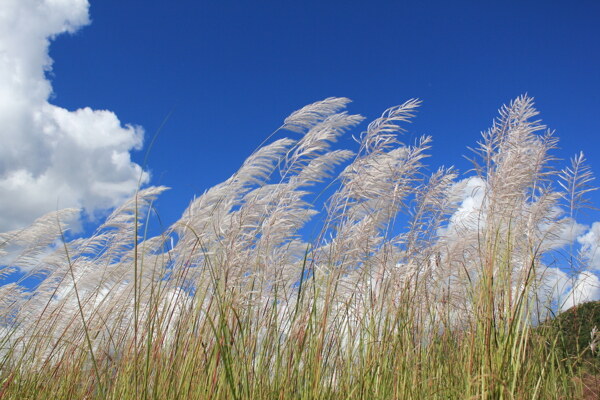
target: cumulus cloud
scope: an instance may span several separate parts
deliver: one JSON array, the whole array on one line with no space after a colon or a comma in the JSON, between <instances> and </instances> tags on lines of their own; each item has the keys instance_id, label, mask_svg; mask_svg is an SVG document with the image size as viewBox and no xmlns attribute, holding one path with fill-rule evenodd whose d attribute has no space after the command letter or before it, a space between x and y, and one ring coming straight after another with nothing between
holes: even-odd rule
<instances>
[{"instance_id":1,"label":"cumulus cloud","mask_svg":"<svg viewBox=\"0 0 600 400\"><path fill-rule=\"evenodd\" d=\"M454 236L460 231L465 230L476 231L481 224L485 223L485 217L482 213L483 204L485 197L486 183L479 177L470 177L457 182L452 189L451 196L459 205L454 214L450 217L448 225L440 229L437 233L441 236Z\"/></svg>"},{"instance_id":2,"label":"cumulus cloud","mask_svg":"<svg viewBox=\"0 0 600 400\"><path fill-rule=\"evenodd\" d=\"M563 232L559 236L566 241L573 239L572 242L577 242L580 246L580 255L584 269L573 276L568 276L563 270L556 268L547 268L543 274L541 289L545 293L559 305L559 309L563 311L581 303L600 300L600 277L597 275L600 270L600 222L594 222L590 228L579 224L573 224ZM575 241L573 238L574 232L578 234Z\"/></svg>"},{"instance_id":3,"label":"cumulus cloud","mask_svg":"<svg viewBox=\"0 0 600 400\"><path fill-rule=\"evenodd\" d=\"M590 301L600 300L600 278L594 273L586 271L579 274L576 279L571 289L567 295L566 299L561 308L562 310L566 310L578 304Z\"/></svg>"},{"instance_id":4,"label":"cumulus cloud","mask_svg":"<svg viewBox=\"0 0 600 400\"><path fill-rule=\"evenodd\" d=\"M130 151L142 148L143 132L141 128L122 124L113 112L86 108L70 111L49 103L53 89L47 75L52 68L52 61L47 52L52 39L61 34L74 32L89 23L88 0L3 0L0 6L0 144L0 233L27 225L41 215L59 208L76 207L84 210L90 215L115 206L135 190L141 177L141 183L147 182L150 176L131 160Z\"/></svg>"},{"instance_id":5,"label":"cumulus cloud","mask_svg":"<svg viewBox=\"0 0 600 400\"><path fill-rule=\"evenodd\" d=\"M594 270L600 271L600 222L595 222L589 230L583 235L577 238L577 240L581 246L581 252L583 256L589 263L589 267Z\"/></svg>"},{"instance_id":6,"label":"cumulus cloud","mask_svg":"<svg viewBox=\"0 0 600 400\"><path fill-rule=\"evenodd\" d=\"M537 295L541 305L549 305L555 310L563 311L583 302L600 300L600 222L596 222L590 227L579 223L573 219L566 216L565 211L557 207L553 207L548 216L548 220L553 222L542 222L537 226L539 238L542 242L538 250L544 252L559 251L569 246L579 246L580 256L584 264L582 270L574 271L566 267L550 267L540 264L537 274L538 278ZM453 200L457 206L456 210L449 219L448 224L438 230L438 234L451 243L462 245L465 239L469 233L475 233L486 225L485 207L486 183L479 177L469 177L456 183L451 194Z\"/></svg>"},{"instance_id":7,"label":"cumulus cloud","mask_svg":"<svg viewBox=\"0 0 600 400\"><path fill-rule=\"evenodd\" d=\"M567 273L559 268L553 267L545 267L542 264L537 272L539 281L538 291L537 292L539 302L544 305L557 305L561 308L564 303L565 299L572 287L572 282Z\"/></svg>"},{"instance_id":8,"label":"cumulus cloud","mask_svg":"<svg viewBox=\"0 0 600 400\"><path fill-rule=\"evenodd\" d=\"M540 250L545 251L555 250L567 247L575 243L579 236L583 234L588 227L585 225L579 223L573 219L568 217L559 218L564 212L556 207L553 211L557 221L556 223L548 224L542 224L539 226L540 234L543 238L543 243Z\"/></svg>"}]
</instances>

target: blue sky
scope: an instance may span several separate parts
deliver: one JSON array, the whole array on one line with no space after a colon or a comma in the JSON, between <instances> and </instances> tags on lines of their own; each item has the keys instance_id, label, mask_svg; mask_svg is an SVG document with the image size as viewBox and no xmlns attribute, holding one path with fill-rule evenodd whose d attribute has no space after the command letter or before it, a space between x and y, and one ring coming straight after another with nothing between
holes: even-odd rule
<instances>
[{"instance_id":1,"label":"blue sky","mask_svg":"<svg viewBox=\"0 0 600 400\"><path fill-rule=\"evenodd\" d=\"M595 1L557 2L395 1L257 2L158 1L66 0L58 3L45 0L10 0L3 4L6 30L0 30L0 50L28 67L19 69L4 61L5 100L0 107L0 123L18 128L3 131L4 152L0 151L0 198L5 206L0 216L0 231L20 226L57 207L83 207L101 218L106 209L117 204L134 189L146 154L147 184L166 185L173 188L162 196L157 207L165 224L175 222L194 195L229 177L243 161L291 112L307 104L334 95L353 99L348 111L374 119L387 108L417 96L424 104L407 135L433 135L432 166L454 165L464 172L471 167L464 159L503 104L525 92L534 97L544 122L561 137L559 157L566 158L583 149L596 174L600 173L600 149L597 128L600 124L600 23L600 3ZM164 121L153 148L148 143ZM27 179L14 173L25 170ZM127 123L141 128L126 128Z\"/></svg>"},{"instance_id":2,"label":"blue sky","mask_svg":"<svg viewBox=\"0 0 600 400\"><path fill-rule=\"evenodd\" d=\"M600 2L596 1L423 1L419 2L389 1L277 1L245 2L223 1L5 0L0 5L0 157L0 233L25 226L43 214L64 207L82 208L96 218L82 220L89 229L135 190L139 183L172 187L158 200L158 211L165 226L176 221L194 196L229 177L264 139L281 125L286 115L305 105L334 95L353 99L348 111L364 115L369 122L386 109L415 97L423 100L423 106L407 133L409 139L425 133L434 137L430 166L453 165L466 172L471 166L463 157L492 123L499 107L525 92L534 97L542 119L562 139L556 157L567 159L583 149L595 174L600 174L600 53ZM600 244L600 221L585 236L588 243ZM579 219L589 226L600 218L596 210ZM600 270L600 254L593 254L593 268ZM148 144L162 125L152 149ZM595 192L595 204L600 204L600 193ZM591 289L600 299L600 287ZM353 145L349 136L342 145Z\"/></svg>"},{"instance_id":3,"label":"blue sky","mask_svg":"<svg viewBox=\"0 0 600 400\"><path fill-rule=\"evenodd\" d=\"M425 101L410 131L415 134L431 134L434 139L432 165L453 164L464 170L470 166L462 158L479 138L480 131L489 128L499 106L524 92L534 97L543 119L561 137L559 156L568 157L583 149L597 174L600 170L600 149L597 128L600 124L600 23L600 3L593 1L557 2L539 1L486 2L322 1L293 2L281 1L250 2L232 1L138 1L91 1L90 12L92 23L71 36L61 35L51 44L53 104L72 110L85 106L113 110L122 122L141 125L146 131L146 144L165 118L172 112L147 159L152 184L163 184L174 188L160 198L160 212L167 223L177 218L194 195L230 176L257 145L293 111L306 104L330 96L346 96L353 100L349 110L373 119L388 107L415 96ZM147 146L132 155L134 161L141 163Z\"/></svg>"}]
</instances>

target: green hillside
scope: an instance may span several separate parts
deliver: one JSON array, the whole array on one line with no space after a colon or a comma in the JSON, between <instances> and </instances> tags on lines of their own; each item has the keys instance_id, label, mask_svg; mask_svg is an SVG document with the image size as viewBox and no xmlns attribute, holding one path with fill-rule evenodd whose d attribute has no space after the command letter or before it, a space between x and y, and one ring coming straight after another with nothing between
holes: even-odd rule
<instances>
[{"instance_id":1,"label":"green hillside","mask_svg":"<svg viewBox=\"0 0 600 400\"><path fill-rule=\"evenodd\" d=\"M558 347L563 351L565 356L594 369L600 372L600 301L594 301L578 305L558 315L552 322L552 326L558 329L560 333ZM598 331L596 335L596 349L593 353L590 346L592 340L591 333L595 326Z\"/></svg>"}]
</instances>

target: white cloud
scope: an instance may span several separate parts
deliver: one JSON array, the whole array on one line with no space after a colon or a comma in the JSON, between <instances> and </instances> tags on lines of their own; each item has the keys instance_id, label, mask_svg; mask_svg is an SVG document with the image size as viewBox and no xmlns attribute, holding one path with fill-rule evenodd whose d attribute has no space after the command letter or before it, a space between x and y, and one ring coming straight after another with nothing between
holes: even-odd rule
<instances>
[{"instance_id":1,"label":"white cloud","mask_svg":"<svg viewBox=\"0 0 600 400\"><path fill-rule=\"evenodd\" d=\"M539 303L544 306L551 306L555 304L562 308L569 291L572 289L572 281L567 274L567 273L560 269L561 268L540 266L539 270L537 271L539 282L539 286L537 292Z\"/></svg>"},{"instance_id":2,"label":"white cloud","mask_svg":"<svg viewBox=\"0 0 600 400\"><path fill-rule=\"evenodd\" d=\"M541 264L538 272L538 280L537 296L541 305L549 306L553 309L565 310L578 304L589 301L600 300L600 278L598 273L600 269L600 222L594 223L591 228L565 216L565 212L556 206L549 211L548 222L539 223L537 232L542 246L536 249L543 253L563 249L568 246L579 244L582 258L586 263L578 275L572 276L573 271L568 269L546 267ZM437 232L450 243L460 247L470 240L477 241L478 236L469 236L485 226L486 218L484 211L485 204L486 186L485 182L479 177L470 177L457 182L453 188L452 196L457 208L450 218L447 225Z\"/></svg>"},{"instance_id":3,"label":"white cloud","mask_svg":"<svg viewBox=\"0 0 600 400\"><path fill-rule=\"evenodd\" d=\"M24 226L43 214L61 208L72 207L83 208L89 215L117 205L134 191L141 175L144 184L150 177L130 159L130 150L141 148L143 140L142 128L122 124L113 112L86 108L70 111L48 103L53 91L46 74L51 70L52 62L48 54L50 40L63 33L71 33L89 23L88 0L2 0L0 7L0 144L0 232Z\"/></svg>"},{"instance_id":4,"label":"white cloud","mask_svg":"<svg viewBox=\"0 0 600 400\"><path fill-rule=\"evenodd\" d=\"M454 236L460 231L476 231L481 224L485 223L485 217L482 213L482 208L485 197L486 184L480 177L470 177L457 182L452 189L453 192L451 196L455 202L460 204L456 211L450 218L448 225L442 228L438 231L438 235L450 237Z\"/></svg>"},{"instance_id":5,"label":"white cloud","mask_svg":"<svg viewBox=\"0 0 600 400\"><path fill-rule=\"evenodd\" d=\"M565 301L561 308L562 310L566 310L578 304L590 301L600 300L600 278L593 273L585 271L579 274L570 291L567 296Z\"/></svg>"},{"instance_id":6,"label":"white cloud","mask_svg":"<svg viewBox=\"0 0 600 400\"><path fill-rule=\"evenodd\" d=\"M589 263L589 267L594 270L600 270L600 222L595 222L589 230L583 235L577 238L577 240L581 246L581 253Z\"/></svg>"},{"instance_id":7,"label":"white cloud","mask_svg":"<svg viewBox=\"0 0 600 400\"><path fill-rule=\"evenodd\" d=\"M577 237L577 241L581 246L580 252L583 260L587 263L586 270L579 273L563 296L564 302L561 307L561 310L566 310L576 305L589 301L593 301L600 300L600 278L597 273L600 269L600 222L594 222L587 232Z\"/></svg>"},{"instance_id":8,"label":"white cloud","mask_svg":"<svg viewBox=\"0 0 600 400\"><path fill-rule=\"evenodd\" d=\"M576 305L586 302L600 300L600 278L597 273L600 269L600 222L596 222L590 227L577 223L570 219L565 219L554 240L550 241L556 245L549 248L560 248L576 242L580 245L580 253L584 269L574 276L568 275L569 269L564 270L557 268L547 268L540 273L540 290L539 294L541 300L553 300L553 304L558 304L560 311L564 311Z\"/></svg>"},{"instance_id":9,"label":"white cloud","mask_svg":"<svg viewBox=\"0 0 600 400\"><path fill-rule=\"evenodd\" d=\"M539 224L540 234L543 239L543 243L540 250L545 252L547 251L560 249L574 244L578 237L584 233L588 227L588 226L579 223L573 219L568 217L559 218L564 212L558 208L554 208L553 211L554 214L548 217L555 218L555 221L549 224L545 223Z\"/></svg>"}]
</instances>

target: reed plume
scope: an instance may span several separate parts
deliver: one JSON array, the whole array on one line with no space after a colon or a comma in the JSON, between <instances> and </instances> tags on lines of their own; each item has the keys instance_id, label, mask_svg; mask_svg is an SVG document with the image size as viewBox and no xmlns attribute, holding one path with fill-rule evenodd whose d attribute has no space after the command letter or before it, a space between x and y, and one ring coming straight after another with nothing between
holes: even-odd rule
<instances>
[{"instance_id":1,"label":"reed plume","mask_svg":"<svg viewBox=\"0 0 600 400\"><path fill-rule=\"evenodd\" d=\"M178 221L153 238L148 235L154 201L167 187L143 188L107 218L91 236L68 241L67 223L78 210L65 210L48 214L24 229L0 234L1 276L23 271L23 280L0 286L0 370L4 385L0 397L18 381L32 391L53 374L66 377L71 394L102 397L107 395L246 398L340 395L391 398L456 397L459 392L492 399L533 393L539 397L571 391L568 368L557 362L556 352L544 350L543 341L535 341L532 326L557 310L557 276L574 275L590 262L576 253L558 269L553 264L582 231L575 219L579 208L586 205L593 177L581 153L563 171L555 168L556 137L540 123L531 98L522 95L505 107L473 152L473 169L466 177L453 168L441 167L431 173L425 162L433 140L425 135L409 142L401 135L421 104L416 99L388 109L357 136L358 151L339 148L336 142L362 122L363 117L346 113L348 98L329 98L293 112L275 133L290 132L291 138L278 138L254 151L233 176L194 199ZM32 276L38 280L33 289L21 283ZM461 363L463 371L453 371L443 363ZM64 394L59 387L49 384L46 393Z\"/></svg>"}]
</instances>

